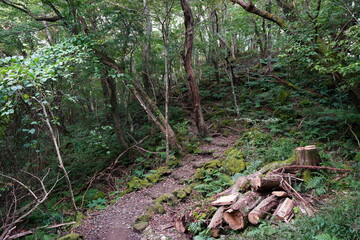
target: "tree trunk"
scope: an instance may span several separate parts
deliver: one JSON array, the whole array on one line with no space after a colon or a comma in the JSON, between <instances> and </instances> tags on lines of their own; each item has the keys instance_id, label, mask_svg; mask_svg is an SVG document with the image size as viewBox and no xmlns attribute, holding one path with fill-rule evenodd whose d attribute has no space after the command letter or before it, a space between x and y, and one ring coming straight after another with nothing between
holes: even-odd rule
<instances>
[{"instance_id":1,"label":"tree trunk","mask_svg":"<svg viewBox=\"0 0 360 240\"><path fill-rule=\"evenodd\" d=\"M185 40L183 57L184 65L186 73L189 83L190 90L192 98L193 108L197 128L200 134L206 136L208 132L205 123L202 112L201 103L198 86L195 77L192 64L192 54L194 34L194 22L192 12L189 3L185 0L180 0L184 15L185 30Z\"/></svg>"},{"instance_id":2,"label":"tree trunk","mask_svg":"<svg viewBox=\"0 0 360 240\"><path fill-rule=\"evenodd\" d=\"M251 185L253 190L256 191L270 191L275 190L280 188L281 181L283 181L283 177L279 175L275 174L270 174L272 175L261 176L257 176L251 179Z\"/></svg>"},{"instance_id":3,"label":"tree trunk","mask_svg":"<svg viewBox=\"0 0 360 240\"><path fill-rule=\"evenodd\" d=\"M145 42L143 49L143 58L142 60L143 64L142 79L143 77L144 86L145 90L149 96L153 95L153 97L155 97L152 80L151 81L150 68L150 62L149 64L150 58L150 53L151 45L150 43L152 31L152 25L148 4L148 0L143 0L144 12L145 17L146 21Z\"/></svg>"}]
</instances>

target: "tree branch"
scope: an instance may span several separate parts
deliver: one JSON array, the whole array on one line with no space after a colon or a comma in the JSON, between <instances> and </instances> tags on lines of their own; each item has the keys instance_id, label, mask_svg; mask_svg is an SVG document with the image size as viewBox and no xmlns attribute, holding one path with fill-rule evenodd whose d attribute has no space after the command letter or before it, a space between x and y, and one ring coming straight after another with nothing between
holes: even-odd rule
<instances>
[{"instance_id":1,"label":"tree branch","mask_svg":"<svg viewBox=\"0 0 360 240\"><path fill-rule=\"evenodd\" d=\"M258 8L250 1L247 3L243 0L232 0L230 1L239 5L243 8L248 12L252 13L266 19L271 21L275 23L283 29L287 28L286 27L284 20L278 16L269 12L262 10Z\"/></svg>"}]
</instances>

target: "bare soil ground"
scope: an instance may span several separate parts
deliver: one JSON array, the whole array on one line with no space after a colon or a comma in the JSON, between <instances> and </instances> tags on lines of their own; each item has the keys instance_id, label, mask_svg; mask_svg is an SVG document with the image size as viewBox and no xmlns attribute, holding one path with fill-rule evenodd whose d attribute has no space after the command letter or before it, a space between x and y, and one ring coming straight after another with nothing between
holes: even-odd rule
<instances>
[{"instance_id":1,"label":"bare soil ground","mask_svg":"<svg viewBox=\"0 0 360 240\"><path fill-rule=\"evenodd\" d=\"M174 207L170 207L166 206L166 214L162 215L155 215L152 219L147 229L142 233L134 232L131 226L137 217L145 213L146 207L151 204L154 199L164 194L173 192L175 189L183 187L183 181L190 178L195 173L195 169L208 161L213 160L222 154L229 147L234 144L237 137L235 134L228 137L219 136L213 137L210 143L202 145L200 148L205 153L211 153L213 154L190 155L185 156L181 162L182 166L174 171L164 180L155 184L149 188L127 194L117 201L117 203L108 207L104 210L91 213L89 217L85 219L81 226L75 229L75 232L82 234L86 240L128 240L177 239L188 239L187 235L178 233L175 229L173 223L173 218L179 213L187 211L191 203L191 199L179 204Z\"/></svg>"}]
</instances>

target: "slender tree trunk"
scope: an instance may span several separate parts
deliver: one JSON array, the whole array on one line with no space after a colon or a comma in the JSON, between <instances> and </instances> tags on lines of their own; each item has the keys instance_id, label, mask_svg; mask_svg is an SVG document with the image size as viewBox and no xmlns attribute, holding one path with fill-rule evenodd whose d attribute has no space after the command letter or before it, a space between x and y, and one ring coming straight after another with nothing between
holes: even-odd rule
<instances>
[{"instance_id":1,"label":"slender tree trunk","mask_svg":"<svg viewBox=\"0 0 360 240\"><path fill-rule=\"evenodd\" d=\"M50 122L50 118L47 109L46 111L46 107L42 101L40 100L39 102L42 108L45 119L45 121L50 132L50 135L52 140L55 147L59 165L59 167L63 172L67 185L69 189L71 203L74 210L76 211L78 210L76 204L73 191L71 182L67 171L64 165L58 141L54 130Z\"/></svg>"},{"instance_id":2,"label":"slender tree trunk","mask_svg":"<svg viewBox=\"0 0 360 240\"><path fill-rule=\"evenodd\" d=\"M191 93L196 125L199 133L205 136L207 135L207 128L203 116L198 86L195 78L192 63L192 54L194 34L194 22L192 12L189 3L185 0L180 0L184 15L184 20L186 32L185 33L185 43L184 45L185 49L183 55L184 66L189 83L190 91Z\"/></svg>"},{"instance_id":3,"label":"slender tree trunk","mask_svg":"<svg viewBox=\"0 0 360 240\"><path fill-rule=\"evenodd\" d=\"M152 24L147 0L143 0L144 12L145 17L146 21L145 42L143 50L143 60L142 58L143 63L143 67L142 76L144 84L145 90L149 96L151 96L155 98L154 89L150 73L150 62L149 64L150 59L150 55L151 45L150 43L152 31Z\"/></svg>"}]
</instances>

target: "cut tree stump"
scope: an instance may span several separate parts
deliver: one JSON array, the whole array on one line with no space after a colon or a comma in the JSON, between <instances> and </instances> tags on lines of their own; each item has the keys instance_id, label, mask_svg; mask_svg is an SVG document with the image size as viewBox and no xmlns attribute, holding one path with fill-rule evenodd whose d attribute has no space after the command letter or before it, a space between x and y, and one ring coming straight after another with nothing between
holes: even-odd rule
<instances>
[{"instance_id":1,"label":"cut tree stump","mask_svg":"<svg viewBox=\"0 0 360 240\"><path fill-rule=\"evenodd\" d=\"M264 218L266 214L276 206L278 205L279 201L276 196L272 195L269 197L268 197L265 199L255 208L248 214L248 218L249 222L255 225L258 224L260 219Z\"/></svg>"},{"instance_id":2,"label":"cut tree stump","mask_svg":"<svg viewBox=\"0 0 360 240\"><path fill-rule=\"evenodd\" d=\"M300 147L299 147L294 150L295 154L295 163L291 164L294 165L307 165L318 166L320 162L320 156L318 150L315 145L308 145L310 146Z\"/></svg>"},{"instance_id":3,"label":"cut tree stump","mask_svg":"<svg viewBox=\"0 0 360 240\"><path fill-rule=\"evenodd\" d=\"M282 221L288 221L292 216L294 214L293 209L295 205L295 202L289 198L286 198L285 201L282 202L275 211L274 214L275 220Z\"/></svg>"},{"instance_id":4,"label":"cut tree stump","mask_svg":"<svg viewBox=\"0 0 360 240\"><path fill-rule=\"evenodd\" d=\"M270 191L275 190L280 188L281 181L283 181L283 177L279 175L275 174L269 174L271 175L261 176L257 176L251 179L251 181L252 189L255 191Z\"/></svg>"}]
</instances>

